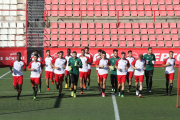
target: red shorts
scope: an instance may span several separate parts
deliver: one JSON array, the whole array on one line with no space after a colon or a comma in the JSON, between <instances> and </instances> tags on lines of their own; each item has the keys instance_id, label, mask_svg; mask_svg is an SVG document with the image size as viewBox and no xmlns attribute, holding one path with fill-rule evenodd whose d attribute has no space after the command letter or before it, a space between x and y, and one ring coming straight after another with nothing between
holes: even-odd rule
<instances>
[{"instance_id":1,"label":"red shorts","mask_svg":"<svg viewBox=\"0 0 180 120\"><path fill-rule=\"evenodd\" d=\"M70 72L66 70L65 71L65 75L70 75Z\"/></svg>"},{"instance_id":2,"label":"red shorts","mask_svg":"<svg viewBox=\"0 0 180 120\"><path fill-rule=\"evenodd\" d=\"M64 81L64 74L55 74L55 80L56 82L63 81Z\"/></svg>"},{"instance_id":3,"label":"red shorts","mask_svg":"<svg viewBox=\"0 0 180 120\"><path fill-rule=\"evenodd\" d=\"M53 72L49 71L45 71L45 79L48 79L53 80Z\"/></svg>"},{"instance_id":4,"label":"red shorts","mask_svg":"<svg viewBox=\"0 0 180 120\"><path fill-rule=\"evenodd\" d=\"M38 85L40 81L40 78L30 78L31 82L32 85L37 84Z\"/></svg>"},{"instance_id":5,"label":"red shorts","mask_svg":"<svg viewBox=\"0 0 180 120\"><path fill-rule=\"evenodd\" d=\"M127 72L127 78L128 78L132 79L133 77L133 72Z\"/></svg>"},{"instance_id":6,"label":"red shorts","mask_svg":"<svg viewBox=\"0 0 180 120\"><path fill-rule=\"evenodd\" d=\"M88 72L81 72L80 70L79 74L79 78L84 78L84 80L88 80L87 79Z\"/></svg>"},{"instance_id":7,"label":"red shorts","mask_svg":"<svg viewBox=\"0 0 180 120\"><path fill-rule=\"evenodd\" d=\"M17 86L18 84L22 85L23 83L23 76L13 76L13 86Z\"/></svg>"},{"instance_id":8,"label":"red shorts","mask_svg":"<svg viewBox=\"0 0 180 120\"><path fill-rule=\"evenodd\" d=\"M91 69L88 69L88 76L92 75L91 74Z\"/></svg>"},{"instance_id":9,"label":"red shorts","mask_svg":"<svg viewBox=\"0 0 180 120\"><path fill-rule=\"evenodd\" d=\"M135 74L135 82L143 82L144 78L144 75L136 76Z\"/></svg>"},{"instance_id":10,"label":"red shorts","mask_svg":"<svg viewBox=\"0 0 180 120\"><path fill-rule=\"evenodd\" d=\"M126 79L126 75L117 75L118 84L121 84L122 82L125 83Z\"/></svg>"},{"instance_id":11,"label":"red shorts","mask_svg":"<svg viewBox=\"0 0 180 120\"><path fill-rule=\"evenodd\" d=\"M166 74L166 80L174 80L174 73L169 73L171 74Z\"/></svg>"},{"instance_id":12,"label":"red shorts","mask_svg":"<svg viewBox=\"0 0 180 120\"><path fill-rule=\"evenodd\" d=\"M103 81L103 79L107 79L108 74L102 74L104 75L99 75L100 82L101 81Z\"/></svg>"},{"instance_id":13,"label":"red shorts","mask_svg":"<svg viewBox=\"0 0 180 120\"><path fill-rule=\"evenodd\" d=\"M98 69L97 71L96 69L97 77L99 77Z\"/></svg>"}]
</instances>

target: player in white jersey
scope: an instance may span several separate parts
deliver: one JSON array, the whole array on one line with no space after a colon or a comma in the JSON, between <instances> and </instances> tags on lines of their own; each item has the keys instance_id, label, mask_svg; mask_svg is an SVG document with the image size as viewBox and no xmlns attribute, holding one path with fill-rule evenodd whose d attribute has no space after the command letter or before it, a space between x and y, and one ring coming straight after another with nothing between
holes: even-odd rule
<instances>
[{"instance_id":1,"label":"player in white jersey","mask_svg":"<svg viewBox=\"0 0 180 120\"><path fill-rule=\"evenodd\" d=\"M91 69L91 65L93 62L93 56L90 52L89 54L89 48L87 47L85 47L85 56L87 56L88 57L90 61L88 65L88 74L87 79L88 85L87 90L90 90L90 83L91 79L90 81ZM86 84L84 84L84 88L86 88ZM85 82L86 82L86 81L85 80Z\"/></svg>"},{"instance_id":2,"label":"player in white jersey","mask_svg":"<svg viewBox=\"0 0 180 120\"><path fill-rule=\"evenodd\" d=\"M110 63L108 59L106 57L106 52L104 51L102 51L102 57L101 55L102 59L98 59L96 63L96 66L100 69L98 71L99 75L99 79L102 92L102 96L105 97L105 94L106 82L108 74L108 70Z\"/></svg>"},{"instance_id":3,"label":"player in white jersey","mask_svg":"<svg viewBox=\"0 0 180 120\"><path fill-rule=\"evenodd\" d=\"M129 93L130 91L130 90L132 83L133 73L134 69L131 67L131 63L136 59L132 56L132 52L130 49L128 52L128 55L126 59L129 61L130 65L130 67L128 69L127 78L126 78L129 85L128 90Z\"/></svg>"},{"instance_id":4,"label":"player in white jersey","mask_svg":"<svg viewBox=\"0 0 180 120\"><path fill-rule=\"evenodd\" d=\"M11 72L13 77L13 83L14 89L16 89L18 93L17 100L19 100L20 94L22 89L23 79L23 72L21 71L26 71L26 66L25 62L21 60L21 54L19 51L17 54L17 60L11 62L10 67ZM13 68L15 70L12 70L12 66Z\"/></svg>"},{"instance_id":5,"label":"player in white jersey","mask_svg":"<svg viewBox=\"0 0 180 120\"><path fill-rule=\"evenodd\" d=\"M126 59L125 58L125 52L121 52L121 59L118 59L115 64L115 68L117 69L117 74L118 84L118 88L119 96L124 97L125 82L126 80L127 71L130 65L128 60ZM122 95L120 92L121 82L122 84Z\"/></svg>"},{"instance_id":6,"label":"player in white jersey","mask_svg":"<svg viewBox=\"0 0 180 120\"><path fill-rule=\"evenodd\" d=\"M79 68L79 73L80 83L81 93L79 94L83 94L83 80L86 81L87 80L88 72L88 65L90 62L89 58L86 56L85 55L85 51L83 48L81 51L81 55L79 57L81 60L82 64L82 68Z\"/></svg>"},{"instance_id":7,"label":"player in white jersey","mask_svg":"<svg viewBox=\"0 0 180 120\"><path fill-rule=\"evenodd\" d=\"M143 86L144 75L144 72L146 68L145 65L146 67L146 62L143 58L143 55L141 54L139 54L139 58L134 60L131 64L133 69L135 69L135 74L134 72L135 78L135 80L136 84L135 82L136 90L136 95L140 95L139 96L140 99L142 95L141 96L142 92ZM140 82L140 87L138 91L138 88L138 82Z\"/></svg>"},{"instance_id":8,"label":"player in white jersey","mask_svg":"<svg viewBox=\"0 0 180 120\"><path fill-rule=\"evenodd\" d=\"M99 68L96 66L97 79L98 84L99 88L99 92L101 90L99 77L99 73L98 72ZM98 51L98 54L95 58L96 63L100 58L101 60L102 51L100 48Z\"/></svg>"},{"instance_id":9,"label":"player in white jersey","mask_svg":"<svg viewBox=\"0 0 180 120\"><path fill-rule=\"evenodd\" d=\"M38 52L38 50L36 50L35 49L34 54L37 54L38 56L38 60L39 62L43 62L43 60L40 56L39 58ZM40 76L39 88L39 92L41 92L41 79L42 73ZM34 56L30 58L31 63L33 61L34 61Z\"/></svg>"},{"instance_id":10,"label":"player in white jersey","mask_svg":"<svg viewBox=\"0 0 180 120\"><path fill-rule=\"evenodd\" d=\"M32 87L34 91L33 93L34 97L33 99L36 100L36 97L38 89L38 85L40 82L40 78L43 71L43 66L42 62L38 61L38 54L34 54L34 61L29 63L31 64L28 65L28 70L31 71L30 79L31 81Z\"/></svg>"},{"instance_id":11,"label":"player in white jersey","mask_svg":"<svg viewBox=\"0 0 180 120\"><path fill-rule=\"evenodd\" d=\"M175 71L174 67L176 67L175 62L175 58L173 58L173 54L174 52L173 51L169 51L169 57L167 58L163 61L163 65L161 66L166 67L165 73L166 77L166 95L168 95L168 91L169 81L170 79L170 87L169 96L171 96L171 93L173 85L174 75Z\"/></svg>"},{"instance_id":12,"label":"player in white jersey","mask_svg":"<svg viewBox=\"0 0 180 120\"><path fill-rule=\"evenodd\" d=\"M46 50L46 55L47 55L43 60L43 64L45 67L45 76L47 88L47 92L48 91L50 90L49 85L49 78L52 83L53 85L54 83L53 76L53 72L54 70L50 64L52 63L50 62L54 59L51 55L50 57L50 50Z\"/></svg>"},{"instance_id":13,"label":"player in white jersey","mask_svg":"<svg viewBox=\"0 0 180 120\"><path fill-rule=\"evenodd\" d=\"M66 85L65 83L65 88L67 88L68 84L68 77L69 79L69 90L71 90L71 85L70 74L69 70L68 65L69 58L72 58L71 51L71 49L67 49L67 56L66 54L65 58L67 61L65 72L65 79Z\"/></svg>"}]
</instances>

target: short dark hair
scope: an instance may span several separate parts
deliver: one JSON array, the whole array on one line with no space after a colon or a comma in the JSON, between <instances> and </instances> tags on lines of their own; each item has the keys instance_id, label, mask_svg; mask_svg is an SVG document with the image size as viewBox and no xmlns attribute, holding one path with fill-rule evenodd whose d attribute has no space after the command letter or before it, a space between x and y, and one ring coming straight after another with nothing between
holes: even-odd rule
<instances>
[{"instance_id":1,"label":"short dark hair","mask_svg":"<svg viewBox=\"0 0 180 120\"><path fill-rule=\"evenodd\" d=\"M63 54L63 51L58 52L61 53Z\"/></svg>"},{"instance_id":2,"label":"short dark hair","mask_svg":"<svg viewBox=\"0 0 180 120\"><path fill-rule=\"evenodd\" d=\"M72 51L71 50L70 48L68 49L66 50L68 50Z\"/></svg>"},{"instance_id":3,"label":"short dark hair","mask_svg":"<svg viewBox=\"0 0 180 120\"><path fill-rule=\"evenodd\" d=\"M38 50L33 51L36 52L38 52Z\"/></svg>"},{"instance_id":4,"label":"short dark hair","mask_svg":"<svg viewBox=\"0 0 180 120\"><path fill-rule=\"evenodd\" d=\"M173 51L169 51L169 53L175 53Z\"/></svg>"},{"instance_id":5,"label":"short dark hair","mask_svg":"<svg viewBox=\"0 0 180 120\"><path fill-rule=\"evenodd\" d=\"M85 50L83 49L80 50L85 52Z\"/></svg>"},{"instance_id":6,"label":"short dark hair","mask_svg":"<svg viewBox=\"0 0 180 120\"><path fill-rule=\"evenodd\" d=\"M104 51L102 51L102 54L106 54L106 52Z\"/></svg>"},{"instance_id":7,"label":"short dark hair","mask_svg":"<svg viewBox=\"0 0 180 120\"><path fill-rule=\"evenodd\" d=\"M46 54L48 52L50 52L50 50L46 50Z\"/></svg>"},{"instance_id":8,"label":"short dark hair","mask_svg":"<svg viewBox=\"0 0 180 120\"><path fill-rule=\"evenodd\" d=\"M139 54L139 58L143 58L143 55L141 54Z\"/></svg>"},{"instance_id":9,"label":"short dark hair","mask_svg":"<svg viewBox=\"0 0 180 120\"><path fill-rule=\"evenodd\" d=\"M60 52L57 52L58 55Z\"/></svg>"},{"instance_id":10,"label":"short dark hair","mask_svg":"<svg viewBox=\"0 0 180 120\"><path fill-rule=\"evenodd\" d=\"M17 56L19 54L21 57L21 52L17 52Z\"/></svg>"},{"instance_id":11,"label":"short dark hair","mask_svg":"<svg viewBox=\"0 0 180 120\"><path fill-rule=\"evenodd\" d=\"M35 55L38 59L38 54L34 54L34 57Z\"/></svg>"},{"instance_id":12,"label":"short dark hair","mask_svg":"<svg viewBox=\"0 0 180 120\"><path fill-rule=\"evenodd\" d=\"M98 52L102 52L102 49L99 49Z\"/></svg>"},{"instance_id":13,"label":"short dark hair","mask_svg":"<svg viewBox=\"0 0 180 120\"><path fill-rule=\"evenodd\" d=\"M113 52L118 52L118 50L116 49L114 49Z\"/></svg>"},{"instance_id":14,"label":"short dark hair","mask_svg":"<svg viewBox=\"0 0 180 120\"><path fill-rule=\"evenodd\" d=\"M148 51L150 49L152 49L152 47L148 47Z\"/></svg>"},{"instance_id":15,"label":"short dark hair","mask_svg":"<svg viewBox=\"0 0 180 120\"><path fill-rule=\"evenodd\" d=\"M126 54L126 53L122 51L121 54L122 56L122 54Z\"/></svg>"},{"instance_id":16,"label":"short dark hair","mask_svg":"<svg viewBox=\"0 0 180 120\"><path fill-rule=\"evenodd\" d=\"M75 51L72 52L77 54L77 52Z\"/></svg>"},{"instance_id":17,"label":"short dark hair","mask_svg":"<svg viewBox=\"0 0 180 120\"><path fill-rule=\"evenodd\" d=\"M86 47L84 48L89 50L89 47Z\"/></svg>"},{"instance_id":18,"label":"short dark hair","mask_svg":"<svg viewBox=\"0 0 180 120\"><path fill-rule=\"evenodd\" d=\"M131 52L132 54L132 50L129 50L128 53L130 53Z\"/></svg>"}]
</instances>

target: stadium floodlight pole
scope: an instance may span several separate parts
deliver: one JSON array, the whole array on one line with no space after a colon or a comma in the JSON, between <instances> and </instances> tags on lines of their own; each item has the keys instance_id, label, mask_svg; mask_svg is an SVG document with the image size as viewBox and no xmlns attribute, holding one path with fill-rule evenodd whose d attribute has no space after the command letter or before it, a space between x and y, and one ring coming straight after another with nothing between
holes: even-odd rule
<instances>
[{"instance_id":1,"label":"stadium floodlight pole","mask_svg":"<svg viewBox=\"0 0 180 120\"><path fill-rule=\"evenodd\" d=\"M177 89L177 101L176 106L178 109L178 104L179 92L179 85L180 73L180 62L179 60L178 74ZM180 57L179 59L180 60Z\"/></svg>"}]
</instances>

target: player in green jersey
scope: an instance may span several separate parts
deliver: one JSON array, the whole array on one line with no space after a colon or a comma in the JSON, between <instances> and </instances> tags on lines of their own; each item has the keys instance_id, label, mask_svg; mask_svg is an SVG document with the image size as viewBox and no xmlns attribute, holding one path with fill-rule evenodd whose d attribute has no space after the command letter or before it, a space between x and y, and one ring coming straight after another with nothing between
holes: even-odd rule
<instances>
[{"instance_id":1,"label":"player in green jersey","mask_svg":"<svg viewBox=\"0 0 180 120\"><path fill-rule=\"evenodd\" d=\"M71 91L71 96L77 97L76 96L77 84L79 77L79 68L82 68L82 64L81 59L77 57L77 53L75 50L72 54L73 57L69 59L68 64L70 72L71 85L72 93Z\"/></svg>"},{"instance_id":2,"label":"player in green jersey","mask_svg":"<svg viewBox=\"0 0 180 120\"><path fill-rule=\"evenodd\" d=\"M146 80L147 92L151 92L152 84L152 80L154 68L154 66L156 59L154 54L152 54L152 47L149 47L148 49L148 53L143 56L143 59L147 60L146 61L146 68L145 72Z\"/></svg>"},{"instance_id":3,"label":"player in green jersey","mask_svg":"<svg viewBox=\"0 0 180 120\"><path fill-rule=\"evenodd\" d=\"M115 65L116 61L121 58L118 57L118 50L116 49L113 50L113 55L109 60L111 65L110 68L111 73L110 80L111 78L112 91L116 90L115 91L115 96L117 93L117 70L114 65Z\"/></svg>"}]
</instances>

